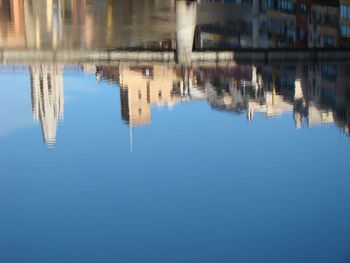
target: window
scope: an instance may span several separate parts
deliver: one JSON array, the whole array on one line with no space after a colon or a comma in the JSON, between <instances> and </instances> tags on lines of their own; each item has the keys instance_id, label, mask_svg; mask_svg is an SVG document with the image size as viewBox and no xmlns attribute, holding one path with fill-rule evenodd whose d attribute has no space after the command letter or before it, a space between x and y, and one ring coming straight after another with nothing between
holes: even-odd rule
<instances>
[{"instance_id":1,"label":"window","mask_svg":"<svg viewBox=\"0 0 350 263\"><path fill-rule=\"evenodd\" d=\"M331 36L324 36L324 46L327 47L334 47L335 45L335 37Z\"/></svg>"},{"instance_id":2,"label":"window","mask_svg":"<svg viewBox=\"0 0 350 263\"><path fill-rule=\"evenodd\" d=\"M306 34L306 33L304 29L300 29L299 34L299 40L301 41L305 40Z\"/></svg>"},{"instance_id":3,"label":"window","mask_svg":"<svg viewBox=\"0 0 350 263\"><path fill-rule=\"evenodd\" d=\"M350 6L344 5L340 5L340 18L348 20L350 20Z\"/></svg>"},{"instance_id":4,"label":"window","mask_svg":"<svg viewBox=\"0 0 350 263\"><path fill-rule=\"evenodd\" d=\"M268 0L267 5L268 8L272 9L274 7L273 2L272 0Z\"/></svg>"},{"instance_id":5,"label":"window","mask_svg":"<svg viewBox=\"0 0 350 263\"><path fill-rule=\"evenodd\" d=\"M322 23L322 15L318 12L314 11L313 13L313 17L315 22Z\"/></svg>"},{"instance_id":6,"label":"window","mask_svg":"<svg viewBox=\"0 0 350 263\"><path fill-rule=\"evenodd\" d=\"M294 9L294 2L293 2L290 0L281 0L279 3L279 8L282 10L284 10L292 12Z\"/></svg>"},{"instance_id":7,"label":"window","mask_svg":"<svg viewBox=\"0 0 350 263\"><path fill-rule=\"evenodd\" d=\"M299 9L300 7L300 13L303 14L307 14L307 7L306 3L300 3Z\"/></svg>"},{"instance_id":8,"label":"window","mask_svg":"<svg viewBox=\"0 0 350 263\"><path fill-rule=\"evenodd\" d=\"M141 100L142 96L142 94L140 90L138 92L138 99Z\"/></svg>"},{"instance_id":9,"label":"window","mask_svg":"<svg viewBox=\"0 0 350 263\"><path fill-rule=\"evenodd\" d=\"M340 28L341 35L344 37L350 37L350 26L346 25L341 25Z\"/></svg>"}]
</instances>

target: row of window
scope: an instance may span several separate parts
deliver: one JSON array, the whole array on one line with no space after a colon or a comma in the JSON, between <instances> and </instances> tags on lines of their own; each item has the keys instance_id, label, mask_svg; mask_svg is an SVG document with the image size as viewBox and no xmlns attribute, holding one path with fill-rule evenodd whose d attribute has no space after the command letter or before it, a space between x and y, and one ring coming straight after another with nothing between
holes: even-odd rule
<instances>
[{"instance_id":1,"label":"row of window","mask_svg":"<svg viewBox=\"0 0 350 263\"><path fill-rule=\"evenodd\" d=\"M293 12L296 10L301 14L307 14L307 10L308 8L306 3L297 3L293 0L267 0L267 7L270 9L276 9L289 12ZM340 18L350 20L350 6L341 4L340 7ZM319 14L316 14L316 21L317 19L317 15ZM331 20L333 19L332 17Z\"/></svg>"},{"instance_id":2,"label":"row of window","mask_svg":"<svg viewBox=\"0 0 350 263\"><path fill-rule=\"evenodd\" d=\"M291 0L278 0L280 1L272 0L268 0L267 5L268 8L273 9L285 10L286 11L293 12L295 9L295 1Z\"/></svg>"}]
</instances>

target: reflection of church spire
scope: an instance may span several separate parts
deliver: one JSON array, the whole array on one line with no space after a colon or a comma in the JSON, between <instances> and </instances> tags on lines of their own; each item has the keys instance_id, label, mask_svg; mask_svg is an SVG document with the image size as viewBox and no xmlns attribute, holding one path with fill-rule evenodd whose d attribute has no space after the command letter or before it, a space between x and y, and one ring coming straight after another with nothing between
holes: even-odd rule
<instances>
[{"instance_id":1,"label":"reflection of church spire","mask_svg":"<svg viewBox=\"0 0 350 263\"><path fill-rule=\"evenodd\" d=\"M34 120L41 122L42 131L44 140L48 147L52 147L55 143L56 139L57 122L63 118L64 106L63 81L63 66L43 65L30 66L32 96L32 107Z\"/></svg>"},{"instance_id":2,"label":"reflection of church spire","mask_svg":"<svg viewBox=\"0 0 350 263\"><path fill-rule=\"evenodd\" d=\"M133 150L133 128L130 124L129 126L129 133L130 147L130 151L132 154Z\"/></svg>"}]
</instances>

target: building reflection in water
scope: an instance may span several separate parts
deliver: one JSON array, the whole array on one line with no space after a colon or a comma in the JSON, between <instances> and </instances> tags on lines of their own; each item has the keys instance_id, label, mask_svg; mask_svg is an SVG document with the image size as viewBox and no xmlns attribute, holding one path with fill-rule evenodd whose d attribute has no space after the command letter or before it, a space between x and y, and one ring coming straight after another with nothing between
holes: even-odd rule
<instances>
[{"instance_id":1,"label":"building reflection in water","mask_svg":"<svg viewBox=\"0 0 350 263\"><path fill-rule=\"evenodd\" d=\"M117 68L105 67L98 67L98 73L103 78L115 81L120 87L121 111L122 119L126 121L130 126L135 126L149 124L151 123L151 106L161 107L166 106L170 108L177 103L184 103L190 101L203 101L206 97L204 91L193 85L194 80L192 71L188 69L177 69L169 65L154 65L152 66L133 67L125 66L121 66Z\"/></svg>"},{"instance_id":2,"label":"building reflection in water","mask_svg":"<svg viewBox=\"0 0 350 263\"><path fill-rule=\"evenodd\" d=\"M256 113L264 113L268 118L288 112L293 112L296 128L328 123L335 123L349 134L349 112L350 96L349 85L350 67L348 63L338 64L331 63L313 64L245 64L219 67L194 65L188 59L192 50L251 48L319 48L350 47L350 1L274 0L269 1L253 0L199 1L188 4L171 0L137 0L133 1L115 0L88 1L84 0L0 0L0 49L5 50L26 50L30 53L45 55L45 51L57 50L78 51L116 49L168 50L175 50L180 65L167 64L131 65L115 62L115 66L93 65L84 65L84 71L95 72L97 79L107 79L120 87L121 112L122 119L132 127L151 123L152 107L164 106L171 107L176 104L192 101L206 101L215 109L240 114L246 114L249 121L253 121ZM33 114L35 120L41 123L44 140L50 147L54 146L58 122L63 116L64 105L63 84L64 64L35 64L30 66Z\"/></svg>"},{"instance_id":3,"label":"building reflection in water","mask_svg":"<svg viewBox=\"0 0 350 263\"><path fill-rule=\"evenodd\" d=\"M349 133L349 120L350 92L349 81L350 65L332 64L308 65L298 64L291 64L270 66L264 65L238 65L233 67L215 68L200 67L185 71L161 67L139 68L130 68L119 70L121 90L122 117L132 125L149 124L150 120L151 105L173 104L186 101L199 101L207 100L213 109L223 110L239 114L246 114L249 121L253 121L255 113L264 113L268 118L281 115L285 112L293 112L296 128L304 126L310 127L318 124L335 123ZM104 71L103 66L100 70Z\"/></svg>"},{"instance_id":4,"label":"building reflection in water","mask_svg":"<svg viewBox=\"0 0 350 263\"><path fill-rule=\"evenodd\" d=\"M250 65L246 64L223 67L208 67L201 66L190 68L174 66L167 64L159 64L144 66L121 64L115 66L83 65L79 67L86 73L95 73L97 81L106 80L120 87L121 117L131 128L142 125L148 125L152 123L151 116L153 107L166 107L171 108L177 104L192 102L206 101L214 110L225 111L235 114L246 114L248 121L254 121L255 114L263 114L268 118L281 115L287 112L293 113L296 128L307 127L323 124L334 123L349 135L350 113L350 64L345 63L329 64L299 64ZM30 66L33 118L41 124L44 141L50 147L54 147L58 122L63 118L64 108L63 65L48 64ZM19 71L23 71L23 67L19 67Z\"/></svg>"}]
</instances>

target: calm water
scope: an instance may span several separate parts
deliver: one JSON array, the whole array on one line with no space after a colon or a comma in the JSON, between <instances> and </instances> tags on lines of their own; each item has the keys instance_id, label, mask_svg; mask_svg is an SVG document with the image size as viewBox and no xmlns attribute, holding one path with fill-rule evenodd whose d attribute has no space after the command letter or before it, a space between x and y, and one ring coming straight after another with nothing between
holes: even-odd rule
<instances>
[{"instance_id":1,"label":"calm water","mask_svg":"<svg viewBox=\"0 0 350 263\"><path fill-rule=\"evenodd\" d=\"M140 0L130 1L53 1L0 0L0 46L1 50L0 89L0 262L12 263L83 262L302 262L326 263L350 261L350 179L348 165L350 150L350 61L294 62L207 62L184 65L175 62L129 61L78 61L67 63L59 58L51 59L12 60L3 56L4 52L21 50L30 53L57 50L80 50L84 52L112 49L176 50L184 35L179 28L179 11L187 16L187 27L194 49L227 49L239 47L274 47L315 47L309 40L314 33L309 30L303 46L296 39L283 42L282 37L267 33L275 23L266 22L266 31L258 30L267 42L256 39L248 32L254 32L254 19L269 19L269 14L282 25L286 17L298 23L305 3L306 28L313 29L317 12L326 13L323 21L335 21L330 17L338 13L337 22L317 24L320 47L326 47L323 34L335 33L334 47L346 47L347 36L341 34L341 23L346 23L344 5L327 6L306 1L289 1L280 8L277 1L270 7L255 2L233 3L207 2L182 6L171 1ZM298 34L300 28L295 23L291 34ZM196 21L194 28L188 21Z\"/></svg>"}]
</instances>

